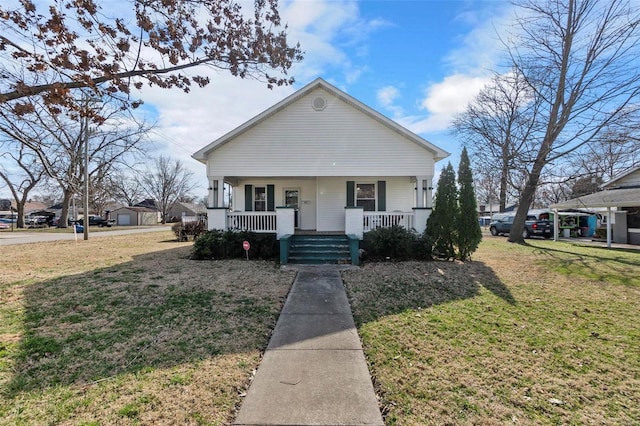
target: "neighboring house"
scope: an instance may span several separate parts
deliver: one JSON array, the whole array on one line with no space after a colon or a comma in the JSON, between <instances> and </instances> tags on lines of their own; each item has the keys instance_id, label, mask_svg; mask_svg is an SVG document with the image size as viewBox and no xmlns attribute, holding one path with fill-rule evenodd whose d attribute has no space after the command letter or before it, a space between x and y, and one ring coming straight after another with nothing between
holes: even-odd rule
<instances>
[{"instance_id":1,"label":"neighboring house","mask_svg":"<svg viewBox=\"0 0 640 426\"><path fill-rule=\"evenodd\" d=\"M449 153L434 145L321 79L317 79L280 102L193 154L193 158L206 164L209 183L208 204L208 229L247 229L259 232L275 232L278 238L292 234L297 230L347 234L361 239L364 232L379 226L398 224L423 232L432 206L432 188L436 162L447 157ZM232 194L231 210L225 206L229 189Z\"/></svg>"},{"instance_id":2,"label":"neighboring house","mask_svg":"<svg viewBox=\"0 0 640 426\"><path fill-rule=\"evenodd\" d=\"M110 212L111 219L115 219L118 226L131 226L156 225L159 221L159 214L157 210L144 207L127 206L129 207L121 207Z\"/></svg>"},{"instance_id":3,"label":"neighboring house","mask_svg":"<svg viewBox=\"0 0 640 426\"><path fill-rule=\"evenodd\" d=\"M181 202L177 202L170 208L168 212L168 216L171 222L179 221L183 216L192 217L205 217L207 213L206 207L200 204L192 203Z\"/></svg>"},{"instance_id":4,"label":"neighboring house","mask_svg":"<svg viewBox=\"0 0 640 426\"><path fill-rule=\"evenodd\" d=\"M27 216L35 212L43 211L44 210L48 210L46 204L41 202L33 202L29 201L25 203L24 208L24 215ZM12 208L14 211L17 210L17 204L13 199L11 203L12 204Z\"/></svg>"},{"instance_id":5,"label":"neighboring house","mask_svg":"<svg viewBox=\"0 0 640 426\"><path fill-rule=\"evenodd\" d=\"M122 203L114 202L106 202L102 207L102 214L101 216L106 219L115 219L115 217L112 217L112 212L122 207L126 207L127 206Z\"/></svg>"},{"instance_id":6,"label":"neighboring house","mask_svg":"<svg viewBox=\"0 0 640 426\"><path fill-rule=\"evenodd\" d=\"M640 244L640 166L637 166L615 177L602 185L602 191L552 205L553 209L588 209L607 208L607 240L609 247L611 242L621 243ZM611 228L613 222L616 227Z\"/></svg>"},{"instance_id":7,"label":"neighboring house","mask_svg":"<svg viewBox=\"0 0 640 426\"><path fill-rule=\"evenodd\" d=\"M134 205L136 207L143 207L155 210L157 210L157 206L155 200L151 199L144 199L144 200Z\"/></svg>"}]
</instances>

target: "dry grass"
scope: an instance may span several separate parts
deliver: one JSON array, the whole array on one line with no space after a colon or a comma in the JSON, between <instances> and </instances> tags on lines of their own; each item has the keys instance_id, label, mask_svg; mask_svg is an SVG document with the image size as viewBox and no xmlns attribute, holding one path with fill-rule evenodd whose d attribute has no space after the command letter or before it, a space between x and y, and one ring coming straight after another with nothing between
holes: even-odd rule
<instances>
[{"instance_id":1,"label":"dry grass","mask_svg":"<svg viewBox=\"0 0 640 426\"><path fill-rule=\"evenodd\" d=\"M415 262L365 265L361 270L343 273L387 424L640 424L640 327L636 318L640 309L640 253L576 247L568 244L531 240L529 246L511 245L502 238L486 238L471 262ZM139 424L226 424L231 423L293 279L293 273L280 271L271 263L237 261L197 262L186 259L192 243L177 243L170 232L95 239L87 242L62 242L0 247L4 264L0 280L0 424L130 425Z\"/></svg>"},{"instance_id":2,"label":"dry grass","mask_svg":"<svg viewBox=\"0 0 640 426\"><path fill-rule=\"evenodd\" d=\"M533 239L528 246L512 245L503 238L488 237L481 245L472 262L462 263L433 262L429 263L367 264L359 271L347 271L343 274L375 383L381 397L386 424L640 424L640 327L637 316L640 311L640 253L581 247Z\"/></svg>"},{"instance_id":3,"label":"dry grass","mask_svg":"<svg viewBox=\"0 0 640 426\"><path fill-rule=\"evenodd\" d=\"M61 242L4 247L0 249L5 267L0 278L0 418L8 424L228 424L233 418L273 327L293 278L293 273L279 271L273 263L240 261L198 262L187 258L192 243L177 243L170 232L102 238L79 243Z\"/></svg>"}]
</instances>

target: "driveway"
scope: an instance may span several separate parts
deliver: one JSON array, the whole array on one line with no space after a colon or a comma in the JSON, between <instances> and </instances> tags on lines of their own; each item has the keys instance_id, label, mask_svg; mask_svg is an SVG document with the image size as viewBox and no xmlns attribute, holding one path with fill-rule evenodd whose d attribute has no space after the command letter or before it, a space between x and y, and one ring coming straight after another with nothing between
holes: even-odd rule
<instances>
[{"instance_id":1,"label":"driveway","mask_svg":"<svg viewBox=\"0 0 640 426\"><path fill-rule=\"evenodd\" d=\"M0 232L0 246L9 245L35 243L42 242L66 240L74 240L76 237L73 232L72 228L69 228L69 233L28 232L16 231L6 231ZM162 226L138 227L134 229L122 229L110 231L89 232L89 239L121 235L152 232L170 231L172 226L164 225ZM83 240L83 233L77 234L78 240Z\"/></svg>"}]
</instances>

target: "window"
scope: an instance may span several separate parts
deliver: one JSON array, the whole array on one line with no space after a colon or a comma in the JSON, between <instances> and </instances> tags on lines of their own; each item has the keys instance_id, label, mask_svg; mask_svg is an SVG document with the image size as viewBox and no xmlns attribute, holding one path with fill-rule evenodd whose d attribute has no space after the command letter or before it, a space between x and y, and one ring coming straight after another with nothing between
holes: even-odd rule
<instances>
[{"instance_id":1,"label":"window","mask_svg":"<svg viewBox=\"0 0 640 426\"><path fill-rule=\"evenodd\" d=\"M362 183L356 185L356 206L363 207L364 211L376 211L376 192L374 183Z\"/></svg>"},{"instance_id":2,"label":"window","mask_svg":"<svg viewBox=\"0 0 640 426\"><path fill-rule=\"evenodd\" d=\"M254 211L266 211L266 188L264 187L255 187L254 190Z\"/></svg>"}]
</instances>

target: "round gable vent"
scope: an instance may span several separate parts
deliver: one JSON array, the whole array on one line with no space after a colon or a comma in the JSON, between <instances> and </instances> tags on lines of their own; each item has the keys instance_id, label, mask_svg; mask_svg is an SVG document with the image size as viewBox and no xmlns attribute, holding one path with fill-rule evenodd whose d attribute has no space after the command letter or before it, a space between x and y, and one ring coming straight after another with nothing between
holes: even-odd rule
<instances>
[{"instance_id":1,"label":"round gable vent","mask_svg":"<svg viewBox=\"0 0 640 426\"><path fill-rule=\"evenodd\" d=\"M325 108L327 104L326 100L322 97L318 96L313 99L312 104L313 109L317 110L318 111L325 109Z\"/></svg>"}]
</instances>

